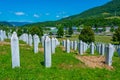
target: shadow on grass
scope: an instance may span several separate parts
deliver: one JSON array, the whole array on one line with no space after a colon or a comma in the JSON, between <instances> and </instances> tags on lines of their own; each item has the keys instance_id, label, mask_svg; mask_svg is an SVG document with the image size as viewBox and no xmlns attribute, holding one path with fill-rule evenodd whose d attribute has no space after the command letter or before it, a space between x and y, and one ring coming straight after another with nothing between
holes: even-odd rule
<instances>
[{"instance_id":1,"label":"shadow on grass","mask_svg":"<svg viewBox=\"0 0 120 80\"><path fill-rule=\"evenodd\" d=\"M40 63L43 67L45 65L44 62L44 61L40 62Z\"/></svg>"}]
</instances>

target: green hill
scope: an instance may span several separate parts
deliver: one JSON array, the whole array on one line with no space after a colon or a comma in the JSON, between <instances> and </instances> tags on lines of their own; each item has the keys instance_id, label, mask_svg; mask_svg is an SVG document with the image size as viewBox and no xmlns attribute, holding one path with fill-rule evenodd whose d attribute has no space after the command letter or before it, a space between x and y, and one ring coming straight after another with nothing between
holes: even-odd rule
<instances>
[{"instance_id":1,"label":"green hill","mask_svg":"<svg viewBox=\"0 0 120 80\"><path fill-rule=\"evenodd\" d=\"M111 17L116 16L120 16L120 0L113 0L109 2L108 3L98 7L93 8L79 14L71 16L67 18L64 19L72 19L85 18L90 18L103 17L109 17L113 16Z\"/></svg>"},{"instance_id":2,"label":"green hill","mask_svg":"<svg viewBox=\"0 0 120 80\"><path fill-rule=\"evenodd\" d=\"M0 22L0 27L5 26L13 27L12 26L9 22L7 22L3 21L5 22Z\"/></svg>"},{"instance_id":3,"label":"green hill","mask_svg":"<svg viewBox=\"0 0 120 80\"><path fill-rule=\"evenodd\" d=\"M87 26L95 26L95 27L99 26L97 27L102 26L104 27L109 26L120 26L120 0L113 0L109 2L101 6L100 6L93 8L90 9L79 14L75 15L65 18L62 19L57 21L52 21L42 22L26 25L24 25L28 27L32 26L36 26L40 27L39 26L43 27L48 26L56 26L58 24L62 24L62 26L67 26L65 27L74 26L78 26L82 25Z\"/></svg>"}]
</instances>

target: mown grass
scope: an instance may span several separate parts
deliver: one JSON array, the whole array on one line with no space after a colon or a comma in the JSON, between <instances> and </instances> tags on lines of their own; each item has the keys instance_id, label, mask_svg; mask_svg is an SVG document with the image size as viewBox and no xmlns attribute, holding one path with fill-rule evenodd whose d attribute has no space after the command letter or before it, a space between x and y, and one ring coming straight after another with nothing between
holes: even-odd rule
<instances>
[{"instance_id":1,"label":"mown grass","mask_svg":"<svg viewBox=\"0 0 120 80\"><path fill-rule=\"evenodd\" d=\"M102 36L96 35L95 37L95 41L98 42L111 43L112 41L112 37L110 36Z\"/></svg>"},{"instance_id":2,"label":"mown grass","mask_svg":"<svg viewBox=\"0 0 120 80\"><path fill-rule=\"evenodd\" d=\"M0 80L119 80L120 70L120 60L118 57L117 53L116 52L113 58L113 62L114 70L108 71L110 70L105 69L101 69L97 68L93 69L86 66L80 61L75 58L76 53L73 52L69 54L64 51L59 47L56 48L56 53L54 54L52 54L52 67L50 68L45 68L44 65L44 56L43 52L40 52L36 54L33 53L33 47L29 47L28 45L20 45L20 60L21 66L18 68L12 69L11 60L11 56L10 45L9 44L5 45L0 45ZM88 52L89 54L89 49Z\"/></svg>"},{"instance_id":3,"label":"mown grass","mask_svg":"<svg viewBox=\"0 0 120 80\"><path fill-rule=\"evenodd\" d=\"M108 43L112 43L112 36L107 36L99 35L95 35L95 42L101 42ZM66 38L67 37L59 38L60 41L68 39L71 40L78 40L79 35L73 35L73 36Z\"/></svg>"}]
</instances>

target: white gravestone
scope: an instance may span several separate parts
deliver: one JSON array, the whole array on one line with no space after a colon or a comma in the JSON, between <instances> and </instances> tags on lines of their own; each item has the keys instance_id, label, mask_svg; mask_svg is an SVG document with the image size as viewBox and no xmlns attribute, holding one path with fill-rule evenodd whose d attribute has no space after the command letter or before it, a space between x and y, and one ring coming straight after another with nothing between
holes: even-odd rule
<instances>
[{"instance_id":1,"label":"white gravestone","mask_svg":"<svg viewBox=\"0 0 120 80\"><path fill-rule=\"evenodd\" d=\"M42 36L41 39L42 45L44 48L44 44L45 36Z\"/></svg>"},{"instance_id":2,"label":"white gravestone","mask_svg":"<svg viewBox=\"0 0 120 80\"><path fill-rule=\"evenodd\" d=\"M73 41L70 42L71 49L73 49Z\"/></svg>"},{"instance_id":3,"label":"white gravestone","mask_svg":"<svg viewBox=\"0 0 120 80\"><path fill-rule=\"evenodd\" d=\"M106 60L106 65L107 63L110 67L112 64L112 59L114 51L114 49L113 45L109 44L109 46L107 47Z\"/></svg>"},{"instance_id":4,"label":"white gravestone","mask_svg":"<svg viewBox=\"0 0 120 80\"><path fill-rule=\"evenodd\" d=\"M38 53L38 48L39 42L39 38L36 34L33 36L34 42L34 53Z\"/></svg>"},{"instance_id":5,"label":"white gravestone","mask_svg":"<svg viewBox=\"0 0 120 80\"><path fill-rule=\"evenodd\" d=\"M51 68L51 41L49 37L47 35L44 41L44 61L45 67L49 68L50 66Z\"/></svg>"},{"instance_id":6,"label":"white gravestone","mask_svg":"<svg viewBox=\"0 0 120 80\"><path fill-rule=\"evenodd\" d=\"M83 55L83 42L81 40L78 44L78 51L80 55Z\"/></svg>"},{"instance_id":7,"label":"white gravestone","mask_svg":"<svg viewBox=\"0 0 120 80\"><path fill-rule=\"evenodd\" d=\"M100 55L101 53L101 44L98 45L98 51Z\"/></svg>"},{"instance_id":8,"label":"white gravestone","mask_svg":"<svg viewBox=\"0 0 120 80\"><path fill-rule=\"evenodd\" d=\"M64 48L66 47L66 42L67 41L63 40Z\"/></svg>"},{"instance_id":9,"label":"white gravestone","mask_svg":"<svg viewBox=\"0 0 120 80\"><path fill-rule=\"evenodd\" d=\"M92 54L94 54L94 43L92 41L90 48L91 55Z\"/></svg>"},{"instance_id":10,"label":"white gravestone","mask_svg":"<svg viewBox=\"0 0 120 80\"><path fill-rule=\"evenodd\" d=\"M0 41L4 41L3 31L1 29L0 32Z\"/></svg>"},{"instance_id":11,"label":"white gravestone","mask_svg":"<svg viewBox=\"0 0 120 80\"><path fill-rule=\"evenodd\" d=\"M55 42L55 38L52 38L51 41L51 52L54 53L55 53L55 48L56 46Z\"/></svg>"},{"instance_id":12,"label":"white gravestone","mask_svg":"<svg viewBox=\"0 0 120 80\"><path fill-rule=\"evenodd\" d=\"M105 45L103 44L101 44L101 55L104 55L105 51Z\"/></svg>"},{"instance_id":13,"label":"white gravestone","mask_svg":"<svg viewBox=\"0 0 120 80\"><path fill-rule=\"evenodd\" d=\"M28 42L29 46L32 46L32 36L33 35L29 34Z\"/></svg>"},{"instance_id":14,"label":"white gravestone","mask_svg":"<svg viewBox=\"0 0 120 80\"><path fill-rule=\"evenodd\" d=\"M70 40L68 38L66 41L66 52L69 53L70 53Z\"/></svg>"},{"instance_id":15,"label":"white gravestone","mask_svg":"<svg viewBox=\"0 0 120 80\"><path fill-rule=\"evenodd\" d=\"M16 32L13 32L11 39L11 46L12 60L12 68L19 67L20 67L20 63L19 50L19 42Z\"/></svg>"},{"instance_id":16,"label":"white gravestone","mask_svg":"<svg viewBox=\"0 0 120 80\"><path fill-rule=\"evenodd\" d=\"M77 48L77 41L74 41L73 44L73 48L76 52Z\"/></svg>"}]
</instances>

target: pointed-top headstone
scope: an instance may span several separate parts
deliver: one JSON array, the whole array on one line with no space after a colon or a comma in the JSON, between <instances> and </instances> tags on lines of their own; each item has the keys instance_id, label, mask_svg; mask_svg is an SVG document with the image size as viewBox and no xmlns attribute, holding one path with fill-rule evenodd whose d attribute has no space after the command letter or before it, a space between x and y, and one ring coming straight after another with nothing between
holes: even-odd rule
<instances>
[{"instance_id":1,"label":"pointed-top headstone","mask_svg":"<svg viewBox=\"0 0 120 80\"><path fill-rule=\"evenodd\" d=\"M92 41L90 48L91 55L92 54L94 54L94 43Z\"/></svg>"},{"instance_id":2,"label":"pointed-top headstone","mask_svg":"<svg viewBox=\"0 0 120 80\"><path fill-rule=\"evenodd\" d=\"M70 53L70 40L68 38L66 41L66 52L69 53Z\"/></svg>"},{"instance_id":3,"label":"pointed-top headstone","mask_svg":"<svg viewBox=\"0 0 120 80\"><path fill-rule=\"evenodd\" d=\"M51 42L51 52L54 53L55 53L55 49L56 45L55 42L55 38L52 37Z\"/></svg>"},{"instance_id":4,"label":"pointed-top headstone","mask_svg":"<svg viewBox=\"0 0 120 80\"><path fill-rule=\"evenodd\" d=\"M112 64L112 59L114 51L114 49L113 45L109 44L107 48L106 59L106 65L107 63L110 67Z\"/></svg>"},{"instance_id":5,"label":"pointed-top headstone","mask_svg":"<svg viewBox=\"0 0 120 80\"><path fill-rule=\"evenodd\" d=\"M16 67L20 67L20 63L19 52L19 41L17 35L16 31L15 33L14 31L11 38L11 46L12 60L12 68Z\"/></svg>"},{"instance_id":6,"label":"pointed-top headstone","mask_svg":"<svg viewBox=\"0 0 120 80\"><path fill-rule=\"evenodd\" d=\"M47 35L44 41L44 61L45 67L48 67L46 68L51 67L51 41L49 37Z\"/></svg>"},{"instance_id":7,"label":"pointed-top headstone","mask_svg":"<svg viewBox=\"0 0 120 80\"><path fill-rule=\"evenodd\" d=\"M83 43L81 40L78 44L78 51L80 55L83 55L83 46L84 48Z\"/></svg>"},{"instance_id":8,"label":"pointed-top headstone","mask_svg":"<svg viewBox=\"0 0 120 80\"><path fill-rule=\"evenodd\" d=\"M31 47L32 45L32 36L33 35L29 34L28 43Z\"/></svg>"},{"instance_id":9,"label":"pointed-top headstone","mask_svg":"<svg viewBox=\"0 0 120 80\"><path fill-rule=\"evenodd\" d=\"M38 53L38 48L39 42L39 38L36 34L33 36L34 40L34 53Z\"/></svg>"}]
</instances>

